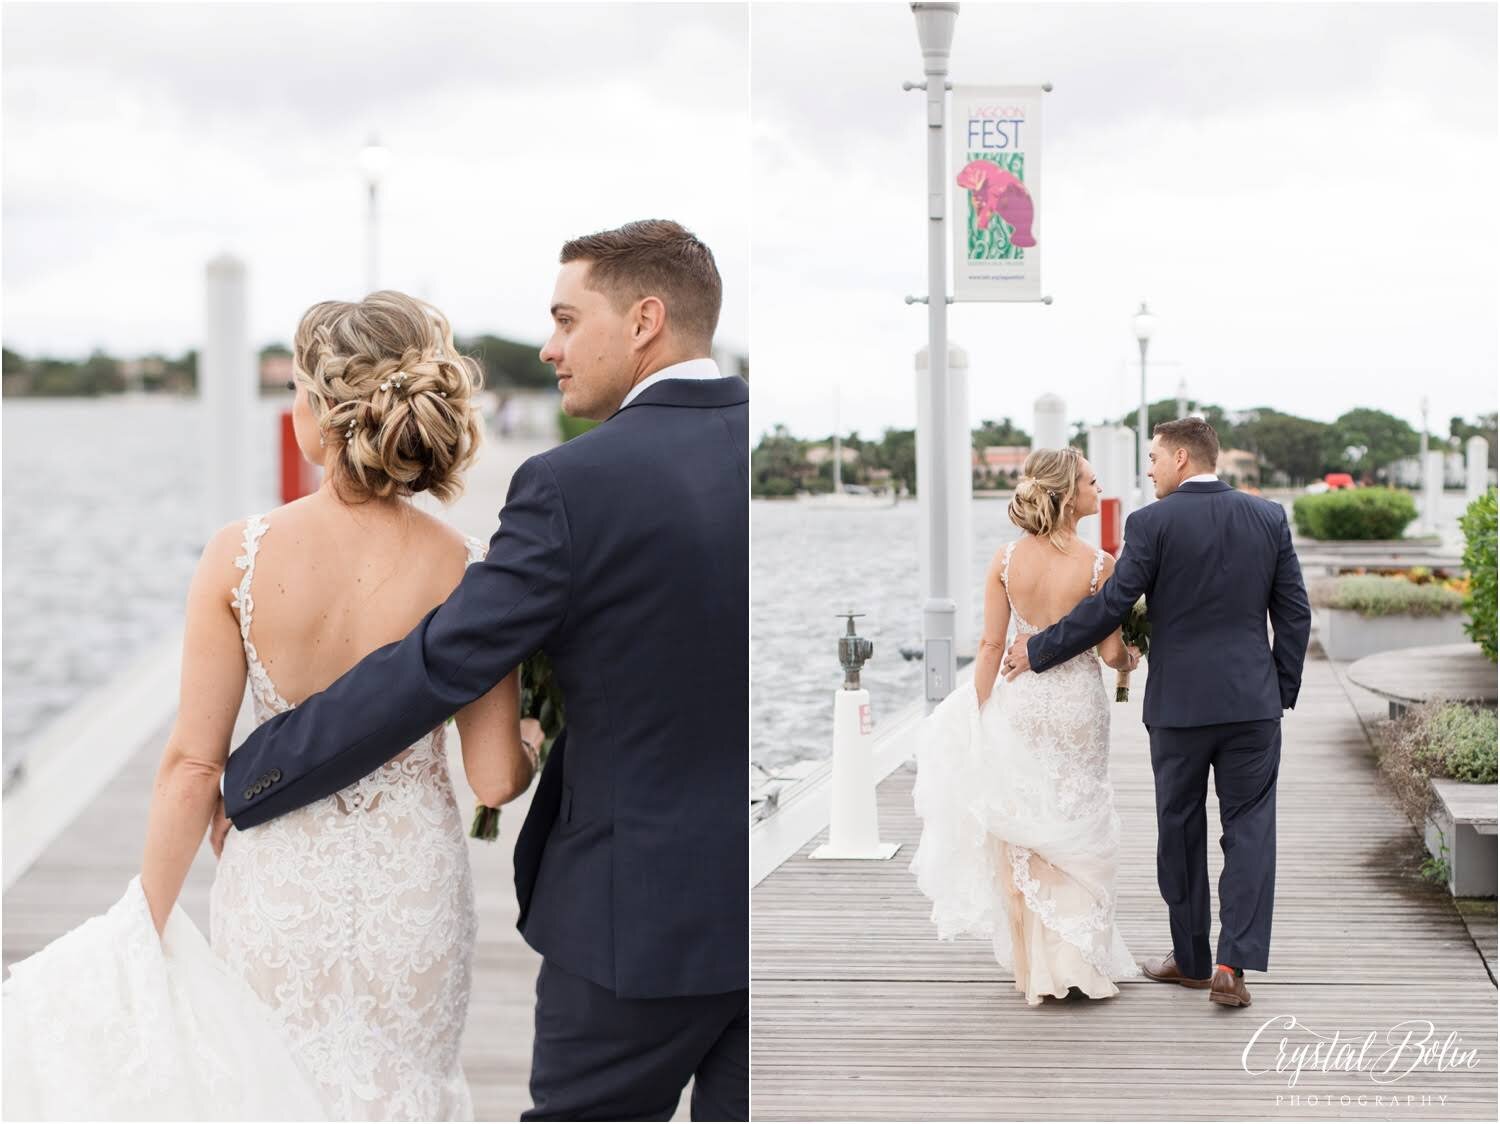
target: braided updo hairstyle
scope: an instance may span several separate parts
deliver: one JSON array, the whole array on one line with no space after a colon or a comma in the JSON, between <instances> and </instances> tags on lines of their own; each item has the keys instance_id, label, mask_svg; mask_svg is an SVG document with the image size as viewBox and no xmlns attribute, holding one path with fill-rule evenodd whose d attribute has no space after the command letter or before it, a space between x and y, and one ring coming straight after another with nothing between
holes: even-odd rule
<instances>
[{"instance_id":1,"label":"braided updo hairstyle","mask_svg":"<svg viewBox=\"0 0 1500 1124\"><path fill-rule=\"evenodd\" d=\"M448 321L435 307L394 290L381 290L356 303L326 300L305 312L294 337L293 356L296 376L307 388L308 403L328 451L323 467L336 479L341 491L356 501L429 492L445 504L462 492L462 474L476 454L483 433L473 399L484 379L478 362L457 352Z\"/></svg>"},{"instance_id":2,"label":"braided updo hairstyle","mask_svg":"<svg viewBox=\"0 0 1500 1124\"><path fill-rule=\"evenodd\" d=\"M1063 513L1076 495L1082 456L1076 447L1069 446L1059 449L1036 449L1028 456L1008 510L1011 521L1027 533L1047 538L1058 550L1066 551L1066 544L1061 532L1064 524Z\"/></svg>"}]
</instances>

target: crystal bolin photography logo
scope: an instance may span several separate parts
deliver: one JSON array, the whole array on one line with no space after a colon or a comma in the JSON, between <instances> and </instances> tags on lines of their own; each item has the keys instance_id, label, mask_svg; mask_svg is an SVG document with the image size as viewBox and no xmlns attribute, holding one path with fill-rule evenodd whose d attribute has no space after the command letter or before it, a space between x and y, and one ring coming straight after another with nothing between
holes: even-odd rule
<instances>
[{"instance_id":1,"label":"crystal bolin photography logo","mask_svg":"<svg viewBox=\"0 0 1500 1124\"><path fill-rule=\"evenodd\" d=\"M1288 1087L1295 1087L1303 1072L1335 1072L1364 1073L1376 1085L1392 1085L1419 1069L1434 1073L1478 1067L1478 1049L1465 1049L1457 1032L1441 1033L1431 1021L1423 1019L1403 1020L1386 1031L1383 1038L1375 1030L1362 1037L1320 1033L1291 1015L1278 1015L1267 1020L1252 1034L1242 1054L1242 1066L1249 1075L1285 1074ZM1278 1040L1273 1036L1277 1030L1285 1032Z\"/></svg>"}]
</instances>

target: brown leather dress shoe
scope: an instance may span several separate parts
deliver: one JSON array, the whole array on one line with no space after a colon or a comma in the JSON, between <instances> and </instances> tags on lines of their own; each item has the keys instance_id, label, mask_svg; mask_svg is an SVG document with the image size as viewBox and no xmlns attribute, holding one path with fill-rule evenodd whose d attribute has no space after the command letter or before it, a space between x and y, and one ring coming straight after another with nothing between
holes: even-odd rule
<instances>
[{"instance_id":1,"label":"brown leather dress shoe","mask_svg":"<svg viewBox=\"0 0 1500 1124\"><path fill-rule=\"evenodd\" d=\"M1148 960L1142 963L1141 967L1146 976L1159 982L1172 983L1194 989L1204 989L1210 987L1211 978L1191 978L1182 973L1175 961L1175 953L1169 953L1165 958Z\"/></svg>"},{"instance_id":2,"label":"brown leather dress shoe","mask_svg":"<svg viewBox=\"0 0 1500 1124\"><path fill-rule=\"evenodd\" d=\"M1235 1007L1247 1007L1251 1005L1251 997L1243 977L1217 967L1211 981L1210 998L1212 1002Z\"/></svg>"}]
</instances>

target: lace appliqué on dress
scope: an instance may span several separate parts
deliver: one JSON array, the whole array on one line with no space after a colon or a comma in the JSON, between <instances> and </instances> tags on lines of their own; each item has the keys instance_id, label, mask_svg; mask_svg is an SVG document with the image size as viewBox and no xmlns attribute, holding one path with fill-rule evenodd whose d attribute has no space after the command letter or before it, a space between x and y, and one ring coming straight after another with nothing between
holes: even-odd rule
<instances>
[{"instance_id":1,"label":"lace appliqu\u00e9 on dress","mask_svg":"<svg viewBox=\"0 0 1500 1124\"><path fill-rule=\"evenodd\" d=\"M467 1013L477 918L467 846L447 764L443 726L437 728L376 771L333 794L255 827L228 834L211 892L211 939L214 950L271 1006L327 1101L330 1118L353 1120L472 1120L472 1101L459 1060L459 1044ZM231 599L239 618L257 724L293 707L274 686L252 639L254 562L268 525L258 514L246 521L243 553L235 562L245 572ZM466 538L469 562L483 556L483 545Z\"/></svg>"},{"instance_id":2,"label":"lace appliqu\u00e9 on dress","mask_svg":"<svg viewBox=\"0 0 1500 1124\"><path fill-rule=\"evenodd\" d=\"M1017 985L1033 1004L1052 989L1075 983L1094 995L1114 994L1113 981L1141 974L1115 927L1115 873L1121 827L1109 779L1109 709L1098 661L1091 650L1040 673L1025 674L1010 684L1000 677L981 712L971 684L957 689L919 726L914 801L924 828L912 866L921 889L933 902L933 919L943 939L965 934L990 937L999 964L1016 969ZM1001 574L1017 636L1039 633L1017 610L1008 590L1013 541L1002 555ZM1096 590L1104 559L1097 553L1090 589Z\"/></svg>"}]
</instances>

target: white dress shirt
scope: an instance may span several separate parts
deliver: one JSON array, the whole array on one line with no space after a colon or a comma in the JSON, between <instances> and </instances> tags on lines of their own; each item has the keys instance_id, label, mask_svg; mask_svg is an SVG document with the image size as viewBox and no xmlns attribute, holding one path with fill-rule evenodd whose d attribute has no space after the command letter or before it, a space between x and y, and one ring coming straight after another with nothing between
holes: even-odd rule
<instances>
[{"instance_id":1,"label":"white dress shirt","mask_svg":"<svg viewBox=\"0 0 1500 1124\"><path fill-rule=\"evenodd\" d=\"M646 388L664 379L694 379L703 380L723 377L715 360L705 357L690 360L670 365L653 373L630 389L621 404L621 408L628 404Z\"/></svg>"},{"instance_id":2,"label":"white dress shirt","mask_svg":"<svg viewBox=\"0 0 1500 1124\"><path fill-rule=\"evenodd\" d=\"M1214 473L1201 473L1188 478L1180 482L1182 484L1196 482L1218 482L1218 476Z\"/></svg>"}]
</instances>

